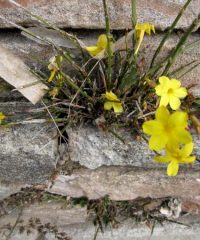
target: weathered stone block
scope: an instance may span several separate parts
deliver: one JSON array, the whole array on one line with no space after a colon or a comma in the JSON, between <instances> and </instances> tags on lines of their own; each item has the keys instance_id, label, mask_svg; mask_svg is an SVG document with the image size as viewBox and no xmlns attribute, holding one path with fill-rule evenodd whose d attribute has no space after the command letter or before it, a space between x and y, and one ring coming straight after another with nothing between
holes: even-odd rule
<instances>
[{"instance_id":1,"label":"weathered stone block","mask_svg":"<svg viewBox=\"0 0 200 240\"><path fill-rule=\"evenodd\" d=\"M60 27L67 28L78 28L99 29L105 28L105 21L103 11L103 6L102 1L94 0L85 1L77 0L68 1L60 0L59 1L53 0L50 2L46 0L41 1L37 0L32 1L26 0L21 1L17 1L36 14L39 15ZM137 13L139 22L143 22L147 21L155 24L156 28L164 30L172 23L180 9L186 1L184 0L163 0L159 1L153 0L148 1L144 0L137 1ZM111 25L113 29L124 29L131 28L131 0L113 0L108 2L109 8L109 12L111 19ZM33 25L37 23L21 9L17 9L6 0L0 2L0 14L7 19L23 25ZM200 8L200 0L196 0L191 2L186 12L178 24L177 28L184 28L188 27L192 20L199 14ZM1 20L0 24L1 28L10 26L9 24Z\"/></svg>"},{"instance_id":2,"label":"weathered stone block","mask_svg":"<svg viewBox=\"0 0 200 240\"><path fill-rule=\"evenodd\" d=\"M7 237L10 233L9 240L34 240L38 239L53 240L59 239L55 235L54 229L56 229L58 233L62 233L60 236L64 235L73 240L93 240L97 227L94 226L91 218L87 214L87 209L78 207L64 207L63 203L48 203L36 204L24 207L23 210L17 209L8 215L4 216L0 219L0 236L1 240L7 240ZM199 221L199 215L195 216L184 216L177 220L185 225L167 222L167 221L162 224L157 223L154 227L153 233L151 236L151 228L144 223L139 223L132 219L127 219L120 222L119 223L116 228L111 228L110 224L106 229L105 227L103 232L99 231L97 237L100 240L134 240L147 240L151 237L152 240L167 240L171 239L182 240L199 240L200 236ZM46 226L46 233L42 231L42 227ZM12 231L8 228L11 227Z\"/></svg>"},{"instance_id":3,"label":"weathered stone block","mask_svg":"<svg viewBox=\"0 0 200 240\"><path fill-rule=\"evenodd\" d=\"M0 182L0 200L4 199L4 198L8 197L13 194L19 192L22 187L25 187L25 185L21 184L14 184L14 183L12 184L4 182Z\"/></svg>"},{"instance_id":4,"label":"weathered stone block","mask_svg":"<svg viewBox=\"0 0 200 240\"><path fill-rule=\"evenodd\" d=\"M155 154L148 149L148 144L142 139L135 139L135 133L130 129L116 129L117 134L125 141L124 143L118 138L111 133L102 131L90 126L88 127L73 129L67 131L69 138L69 155L71 160L77 162L81 165L91 169L94 169L104 165L111 166L109 165L120 166L128 166L141 167L146 169L149 168L165 168L166 166L162 164L159 164L153 161ZM195 155L199 158L200 154L199 150L200 142L200 136L194 134L195 150L194 148ZM197 161L192 167L199 169L200 165Z\"/></svg>"},{"instance_id":5,"label":"weathered stone block","mask_svg":"<svg viewBox=\"0 0 200 240\"><path fill-rule=\"evenodd\" d=\"M54 125L40 122L38 123L25 122L25 118L27 121L27 114L30 118L32 116L29 113L31 110L30 104L21 103L15 104L8 104L10 103L1 104L0 107L1 111L8 115L8 119L11 121L13 120L18 121L18 125L4 126L0 126L0 152L1 150L0 163L1 166L0 171L0 179L11 182L31 183L33 184L37 183L41 183L48 179L51 173L55 168L56 161L57 147L57 141L58 140L54 139L56 132Z\"/></svg>"},{"instance_id":6,"label":"weathered stone block","mask_svg":"<svg viewBox=\"0 0 200 240\"><path fill-rule=\"evenodd\" d=\"M180 171L176 177L168 177L165 172L165 170L137 168L123 167L102 167L95 170L84 169L74 172L72 175L68 176L61 175L57 177L51 188L47 189L47 191L65 196L78 197L86 196L90 199L97 199L108 195L113 200L127 200L136 199L140 197L162 198L170 196L184 198L200 198L200 185L199 170L193 171L195 170Z\"/></svg>"}]
</instances>

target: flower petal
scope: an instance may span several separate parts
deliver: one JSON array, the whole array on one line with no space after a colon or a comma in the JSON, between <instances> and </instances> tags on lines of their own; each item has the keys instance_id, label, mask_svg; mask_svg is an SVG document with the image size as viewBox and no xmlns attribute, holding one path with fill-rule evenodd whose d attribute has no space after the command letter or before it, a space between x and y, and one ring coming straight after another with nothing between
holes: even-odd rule
<instances>
[{"instance_id":1,"label":"flower petal","mask_svg":"<svg viewBox=\"0 0 200 240\"><path fill-rule=\"evenodd\" d=\"M107 110L111 110L113 106L113 102L106 101L104 104L104 109Z\"/></svg>"},{"instance_id":2,"label":"flower petal","mask_svg":"<svg viewBox=\"0 0 200 240\"><path fill-rule=\"evenodd\" d=\"M168 105L170 97L169 99L169 96L166 94L165 94L161 96L161 98L159 106L165 106L166 107Z\"/></svg>"},{"instance_id":3,"label":"flower petal","mask_svg":"<svg viewBox=\"0 0 200 240\"><path fill-rule=\"evenodd\" d=\"M162 96L162 95L167 93L167 91L165 87L164 87L160 84L156 86L155 89L156 93L158 96Z\"/></svg>"},{"instance_id":4,"label":"flower petal","mask_svg":"<svg viewBox=\"0 0 200 240\"><path fill-rule=\"evenodd\" d=\"M170 159L166 156L158 156L154 157L154 160L160 163L166 163L170 161Z\"/></svg>"},{"instance_id":5,"label":"flower petal","mask_svg":"<svg viewBox=\"0 0 200 240\"><path fill-rule=\"evenodd\" d=\"M194 162L196 158L195 156L189 156L191 157L182 158L179 162L183 164L190 164Z\"/></svg>"},{"instance_id":6,"label":"flower petal","mask_svg":"<svg viewBox=\"0 0 200 240\"><path fill-rule=\"evenodd\" d=\"M179 141L179 143L186 144L190 143L191 141L192 143L192 137L190 133L186 130L178 130L177 132L176 130L177 138Z\"/></svg>"},{"instance_id":7,"label":"flower petal","mask_svg":"<svg viewBox=\"0 0 200 240\"><path fill-rule=\"evenodd\" d=\"M169 104L172 109L175 110L179 109L179 108L181 104L180 100L178 100L180 99L174 96L170 96L169 100Z\"/></svg>"},{"instance_id":8,"label":"flower petal","mask_svg":"<svg viewBox=\"0 0 200 240\"><path fill-rule=\"evenodd\" d=\"M156 120L164 124L167 123L167 122L169 118L170 114L167 108L163 106L162 106L157 109L155 114Z\"/></svg>"},{"instance_id":9,"label":"flower petal","mask_svg":"<svg viewBox=\"0 0 200 240\"><path fill-rule=\"evenodd\" d=\"M175 79L171 79L170 82L171 88L176 89L180 88L181 84L181 82L180 81Z\"/></svg>"},{"instance_id":10,"label":"flower petal","mask_svg":"<svg viewBox=\"0 0 200 240\"><path fill-rule=\"evenodd\" d=\"M168 165L167 170L167 175L170 176L176 176L178 172L179 168L179 164L175 161L171 161Z\"/></svg>"},{"instance_id":11,"label":"flower petal","mask_svg":"<svg viewBox=\"0 0 200 240\"><path fill-rule=\"evenodd\" d=\"M166 85L169 85L170 81L168 77L164 76L160 76L162 77L159 77L159 83L163 85L165 85L166 88Z\"/></svg>"},{"instance_id":12,"label":"flower petal","mask_svg":"<svg viewBox=\"0 0 200 240\"><path fill-rule=\"evenodd\" d=\"M113 101L117 101L118 100L117 96L112 92L113 91L107 92L107 90L105 95L108 100Z\"/></svg>"},{"instance_id":13,"label":"flower petal","mask_svg":"<svg viewBox=\"0 0 200 240\"><path fill-rule=\"evenodd\" d=\"M183 147L180 151L182 157L188 157L192 152L194 146L193 142L191 142L187 144L183 146Z\"/></svg>"},{"instance_id":14,"label":"flower petal","mask_svg":"<svg viewBox=\"0 0 200 240\"><path fill-rule=\"evenodd\" d=\"M154 150L158 151L164 148L168 139L165 136L161 135L155 135L151 136L151 137L149 141L149 148L150 150Z\"/></svg>"},{"instance_id":15,"label":"flower petal","mask_svg":"<svg viewBox=\"0 0 200 240\"><path fill-rule=\"evenodd\" d=\"M187 123L188 117L186 112L182 112L176 111L178 112L175 112L170 115L168 123L170 128L173 129L171 128L176 128L176 127L185 129L187 127Z\"/></svg>"},{"instance_id":16,"label":"flower petal","mask_svg":"<svg viewBox=\"0 0 200 240\"><path fill-rule=\"evenodd\" d=\"M105 49L107 46L107 36L105 34L101 34L98 38L97 43L97 47L103 49Z\"/></svg>"},{"instance_id":17,"label":"flower petal","mask_svg":"<svg viewBox=\"0 0 200 240\"><path fill-rule=\"evenodd\" d=\"M141 30L139 33L139 39L136 46L135 53L134 52L135 56L138 52L144 37L144 32L145 34L144 30Z\"/></svg>"},{"instance_id":18,"label":"flower petal","mask_svg":"<svg viewBox=\"0 0 200 240\"><path fill-rule=\"evenodd\" d=\"M187 96L187 89L183 87L179 88L174 90L174 95L179 98L183 98Z\"/></svg>"},{"instance_id":19,"label":"flower petal","mask_svg":"<svg viewBox=\"0 0 200 240\"><path fill-rule=\"evenodd\" d=\"M151 120L144 122L144 123L142 127L143 127L143 132L149 135L158 135L162 133L163 132L163 128L162 124L155 120Z\"/></svg>"},{"instance_id":20,"label":"flower petal","mask_svg":"<svg viewBox=\"0 0 200 240\"><path fill-rule=\"evenodd\" d=\"M84 48L89 52L89 54L93 57L99 54L99 53L103 50L96 46L92 46Z\"/></svg>"},{"instance_id":21,"label":"flower petal","mask_svg":"<svg viewBox=\"0 0 200 240\"><path fill-rule=\"evenodd\" d=\"M123 108L122 103L119 103L113 102L113 106L115 114L116 113L122 113L123 112Z\"/></svg>"}]
</instances>

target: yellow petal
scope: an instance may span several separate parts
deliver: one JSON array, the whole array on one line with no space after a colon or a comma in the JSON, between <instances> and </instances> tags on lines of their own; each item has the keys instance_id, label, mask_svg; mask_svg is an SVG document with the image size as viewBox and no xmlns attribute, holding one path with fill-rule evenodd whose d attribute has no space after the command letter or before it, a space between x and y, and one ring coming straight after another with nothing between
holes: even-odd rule
<instances>
[{"instance_id":1,"label":"yellow petal","mask_svg":"<svg viewBox=\"0 0 200 240\"><path fill-rule=\"evenodd\" d=\"M98 48L105 49L107 46L107 36L105 34L101 34L98 38L97 45Z\"/></svg>"},{"instance_id":2,"label":"yellow petal","mask_svg":"<svg viewBox=\"0 0 200 240\"><path fill-rule=\"evenodd\" d=\"M168 89L167 89L160 84L156 86L155 88L156 94L159 96L163 96L161 95L166 94Z\"/></svg>"},{"instance_id":3,"label":"yellow petal","mask_svg":"<svg viewBox=\"0 0 200 240\"><path fill-rule=\"evenodd\" d=\"M155 26L153 25L151 25L151 29L155 35Z\"/></svg>"},{"instance_id":4,"label":"yellow petal","mask_svg":"<svg viewBox=\"0 0 200 240\"><path fill-rule=\"evenodd\" d=\"M179 168L179 166L177 162L176 161L172 161L168 164L167 171L167 175L170 176L176 176L178 172Z\"/></svg>"},{"instance_id":5,"label":"yellow petal","mask_svg":"<svg viewBox=\"0 0 200 240\"><path fill-rule=\"evenodd\" d=\"M111 101L118 101L119 99L118 98L112 91L108 92L106 90L106 95L105 93L106 99L107 99Z\"/></svg>"},{"instance_id":6,"label":"yellow petal","mask_svg":"<svg viewBox=\"0 0 200 240\"><path fill-rule=\"evenodd\" d=\"M160 107L156 110L156 115L155 113L156 120L157 120L162 123L164 124L168 121L170 114L166 107L162 106Z\"/></svg>"},{"instance_id":7,"label":"yellow petal","mask_svg":"<svg viewBox=\"0 0 200 240\"><path fill-rule=\"evenodd\" d=\"M181 84L181 82L180 81L175 79L171 79L170 82L170 84L173 89L177 89L180 88Z\"/></svg>"},{"instance_id":8,"label":"yellow petal","mask_svg":"<svg viewBox=\"0 0 200 240\"><path fill-rule=\"evenodd\" d=\"M160 78L159 76L159 83L163 85L165 85L166 88L166 84L167 86L170 82L169 78L165 76L161 76Z\"/></svg>"},{"instance_id":9,"label":"yellow petal","mask_svg":"<svg viewBox=\"0 0 200 240\"><path fill-rule=\"evenodd\" d=\"M123 108L122 103L119 103L113 102L113 106L115 114L116 113L122 113L123 112Z\"/></svg>"},{"instance_id":10,"label":"yellow petal","mask_svg":"<svg viewBox=\"0 0 200 240\"><path fill-rule=\"evenodd\" d=\"M162 95L161 97L159 106L165 106L166 107L168 105L170 97L169 99L169 96L166 94Z\"/></svg>"},{"instance_id":11,"label":"yellow petal","mask_svg":"<svg viewBox=\"0 0 200 240\"><path fill-rule=\"evenodd\" d=\"M4 120L5 118L5 114L4 116L3 112L0 112L0 120Z\"/></svg>"},{"instance_id":12,"label":"yellow petal","mask_svg":"<svg viewBox=\"0 0 200 240\"><path fill-rule=\"evenodd\" d=\"M96 46L92 46L84 48L89 52L89 54L93 57L99 54L99 53L103 50Z\"/></svg>"},{"instance_id":13,"label":"yellow petal","mask_svg":"<svg viewBox=\"0 0 200 240\"><path fill-rule=\"evenodd\" d=\"M139 34L139 39L137 43L137 48L136 46L135 53L134 52L135 56L138 52L144 37L144 33L146 33L142 30Z\"/></svg>"},{"instance_id":14,"label":"yellow petal","mask_svg":"<svg viewBox=\"0 0 200 240\"><path fill-rule=\"evenodd\" d=\"M196 158L195 156L189 156L191 157L183 158L179 161L179 162L183 164L190 164L194 162Z\"/></svg>"},{"instance_id":15,"label":"yellow petal","mask_svg":"<svg viewBox=\"0 0 200 240\"><path fill-rule=\"evenodd\" d=\"M181 150L180 151L182 157L187 157L192 153L194 145L193 142L191 142L183 146Z\"/></svg>"},{"instance_id":16,"label":"yellow petal","mask_svg":"<svg viewBox=\"0 0 200 240\"><path fill-rule=\"evenodd\" d=\"M174 112L174 113L170 115L169 120L169 126L170 128L174 128L178 127L179 128L183 128L183 129L187 127L187 123L188 117L186 112L179 112L178 111Z\"/></svg>"},{"instance_id":17,"label":"yellow petal","mask_svg":"<svg viewBox=\"0 0 200 240\"><path fill-rule=\"evenodd\" d=\"M104 109L107 110L111 110L113 106L113 102L110 102L108 101L104 103Z\"/></svg>"},{"instance_id":18,"label":"yellow petal","mask_svg":"<svg viewBox=\"0 0 200 240\"><path fill-rule=\"evenodd\" d=\"M154 150L158 151L164 148L168 140L165 136L161 135L156 135L158 136L153 135L153 137L152 135L149 141L149 148L150 150Z\"/></svg>"},{"instance_id":19,"label":"yellow petal","mask_svg":"<svg viewBox=\"0 0 200 240\"><path fill-rule=\"evenodd\" d=\"M179 88L175 90L174 91L174 95L179 98L183 98L187 96L187 92L186 88L182 87L180 88Z\"/></svg>"},{"instance_id":20,"label":"yellow petal","mask_svg":"<svg viewBox=\"0 0 200 240\"><path fill-rule=\"evenodd\" d=\"M190 133L188 131L180 129L178 132L177 129L175 133L176 135L177 141L179 141L179 143L186 144L192 142L192 137Z\"/></svg>"},{"instance_id":21,"label":"yellow petal","mask_svg":"<svg viewBox=\"0 0 200 240\"><path fill-rule=\"evenodd\" d=\"M179 108L181 104L180 100L178 100L180 99L174 96L170 96L169 99L169 104L172 109L175 110L179 109Z\"/></svg>"},{"instance_id":22,"label":"yellow petal","mask_svg":"<svg viewBox=\"0 0 200 240\"><path fill-rule=\"evenodd\" d=\"M144 122L143 126L142 124L143 132L149 135L157 135L162 133L163 131L163 127L161 123L155 120L151 120Z\"/></svg>"},{"instance_id":23,"label":"yellow petal","mask_svg":"<svg viewBox=\"0 0 200 240\"><path fill-rule=\"evenodd\" d=\"M170 161L170 159L166 156L158 156L154 157L154 160L160 163L166 163Z\"/></svg>"}]
</instances>

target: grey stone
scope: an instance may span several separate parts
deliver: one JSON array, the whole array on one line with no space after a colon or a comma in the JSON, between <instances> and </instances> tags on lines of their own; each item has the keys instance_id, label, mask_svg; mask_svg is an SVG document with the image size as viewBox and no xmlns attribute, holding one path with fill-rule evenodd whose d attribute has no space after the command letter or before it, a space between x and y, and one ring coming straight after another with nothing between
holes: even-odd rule
<instances>
[{"instance_id":1,"label":"grey stone","mask_svg":"<svg viewBox=\"0 0 200 240\"><path fill-rule=\"evenodd\" d=\"M20 191L21 188L27 186L23 184L12 184L4 182L0 182L0 200L4 200L3 199L8 197L12 194L14 194Z\"/></svg>"},{"instance_id":2,"label":"grey stone","mask_svg":"<svg viewBox=\"0 0 200 240\"><path fill-rule=\"evenodd\" d=\"M127 200L136 199L140 197L163 198L168 196L184 198L190 197L191 198L200 198L200 185L199 170L181 170L176 177L168 177L165 170L151 169L124 167L111 167L101 167L95 170L84 169L76 171L70 176L60 175L56 178L54 183L51 187L47 188L47 191L53 193L66 196L77 197L87 196L90 199L97 199L107 195L113 200Z\"/></svg>"},{"instance_id":3,"label":"grey stone","mask_svg":"<svg viewBox=\"0 0 200 240\"><path fill-rule=\"evenodd\" d=\"M34 205L24 208L19 218L20 211L18 210L12 212L8 215L1 218L0 221L0 227L1 229L0 236L2 240L6 240L6 238L9 234L10 230L6 229L7 224L14 225L18 217L19 217L17 224L11 233L9 239L14 240L34 240L39 239L52 240L56 240L55 234L47 230L47 234L44 234L42 239L42 234L37 230L38 226L48 224L57 228L59 232L63 232L70 238L74 240L93 240L96 230L96 228L92 222L91 217L87 216L87 208L71 207L63 208L62 203L44 203L40 205ZM103 230L104 232L99 231L96 239L103 240L120 240L124 239L129 240L147 240L151 237L152 240L174 240L172 239L181 240L197 240L200 238L199 215L195 216L186 216L179 219L179 221L190 226L190 227L173 223L165 222L162 224L156 224L152 236L151 235L151 229L144 223L138 223L133 219L128 219L118 224L117 228L112 228L109 226ZM40 224L34 224L35 226L31 228L30 219L34 222L36 218L42 223ZM24 231L20 233L20 226L24 226ZM27 229L31 230L29 234L27 233Z\"/></svg>"},{"instance_id":4,"label":"grey stone","mask_svg":"<svg viewBox=\"0 0 200 240\"><path fill-rule=\"evenodd\" d=\"M50 2L46 0L41 1L35 0L34 1L22 0L21 3L35 14L39 15L56 25L65 28L70 28L105 29L105 22L103 10L103 5L101 1L95 0L84 1L78 0L67 1L61 0L54 0ZM158 28L163 30L170 26L170 25L175 18L180 9L186 1L174 0L175 1L167 0L158 1L154 0L149 1L141 0L137 2L137 10L138 22L145 22L147 21L153 23ZM114 29L124 29L131 28L131 1L127 0L113 0L108 2L109 12L111 19L111 27ZM1 1L0 6L0 14L8 20L27 26L37 25L36 20L32 18L21 9L17 9L8 3L8 1ZM200 6L200 0L196 0L191 2L186 12L178 24L177 28L187 28L193 19L199 14ZM11 25L1 20L0 25L2 28L11 27Z\"/></svg>"},{"instance_id":5,"label":"grey stone","mask_svg":"<svg viewBox=\"0 0 200 240\"><path fill-rule=\"evenodd\" d=\"M18 104L19 108L17 108L17 104L8 104L10 103L1 104L1 111L3 111L8 118L8 122L13 120L19 124L8 126L1 126L0 131L0 152L1 150L0 163L1 167L0 172L0 179L11 182L30 183L34 184L38 183L42 183L50 177L52 171L55 169L56 162L57 148L57 140L54 138L56 134L55 125L46 123L41 119L37 119L31 123L31 118L27 119L27 115L32 118L32 115L27 113L31 110L30 103L28 107L28 103L24 104L22 102ZM8 116L14 116L18 115L18 121L14 118Z\"/></svg>"},{"instance_id":6,"label":"grey stone","mask_svg":"<svg viewBox=\"0 0 200 240\"><path fill-rule=\"evenodd\" d=\"M108 166L112 165L117 166L128 166L141 167L145 169L150 168L157 168L157 169L166 167L165 165L156 163L153 159L155 155L153 152L148 149L148 144L142 139L137 140L134 131L130 129L116 129L115 132L125 141L124 143L118 138L109 132L104 132L92 126L70 129L67 131L69 138L69 154L71 161L78 162L82 165L90 169L94 169L104 165ZM199 158L200 154L199 150L200 142L200 138L198 135L194 135L195 149L194 148L195 155ZM193 167L199 169L199 163L195 162Z\"/></svg>"}]
</instances>

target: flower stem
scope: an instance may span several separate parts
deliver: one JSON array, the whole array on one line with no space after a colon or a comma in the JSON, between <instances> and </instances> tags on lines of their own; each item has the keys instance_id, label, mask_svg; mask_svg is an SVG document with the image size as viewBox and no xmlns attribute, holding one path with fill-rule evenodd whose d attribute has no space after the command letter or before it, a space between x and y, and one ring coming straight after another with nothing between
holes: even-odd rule
<instances>
[{"instance_id":1,"label":"flower stem","mask_svg":"<svg viewBox=\"0 0 200 240\"><path fill-rule=\"evenodd\" d=\"M107 1L108 0L101 0L103 1L104 13L106 25L106 29L107 41L108 41L107 46L108 59L107 76L106 82L108 91L110 91L111 86L112 74L112 67L113 55L111 46L112 42L112 36L110 32L110 19L108 14Z\"/></svg>"},{"instance_id":2,"label":"flower stem","mask_svg":"<svg viewBox=\"0 0 200 240\"><path fill-rule=\"evenodd\" d=\"M92 98L84 91L81 90L73 81L69 76L64 73L65 72L60 71L60 73L64 78L68 85L70 86L79 92L80 92L81 95L85 97L91 102L93 102Z\"/></svg>"},{"instance_id":3,"label":"flower stem","mask_svg":"<svg viewBox=\"0 0 200 240\"><path fill-rule=\"evenodd\" d=\"M137 19L136 6L136 0L131 0L132 14L131 21L132 19L132 27L134 30L137 23Z\"/></svg>"},{"instance_id":4,"label":"flower stem","mask_svg":"<svg viewBox=\"0 0 200 240\"><path fill-rule=\"evenodd\" d=\"M172 52L173 53L171 53L166 66L162 74L162 75L166 75L168 72L171 66L175 60L176 56L181 52L182 52L183 47L188 38L196 27L199 25L200 21L200 13L198 16L192 23L188 29L185 33L180 39L176 47Z\"/></svg>"},{"instance_id":5,"label":"flower stem","mask_svg":"<svg viewBox=\"0 0 200 240\"><path fill-rule=\"evenodd\" d=\"M185 10L189 4L192 0L188 0L182 8L172 24L165 35L164 36L161 42L160 43L160 44L155 52L154 57L153 55L152 61L150 67L151 68L154 64L156 58L160 52L165 42L170 35L174 29L179 20L183 14Z\"/></svg>"}]
</instances>

